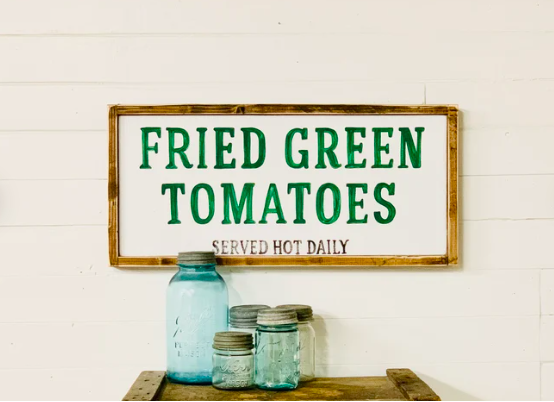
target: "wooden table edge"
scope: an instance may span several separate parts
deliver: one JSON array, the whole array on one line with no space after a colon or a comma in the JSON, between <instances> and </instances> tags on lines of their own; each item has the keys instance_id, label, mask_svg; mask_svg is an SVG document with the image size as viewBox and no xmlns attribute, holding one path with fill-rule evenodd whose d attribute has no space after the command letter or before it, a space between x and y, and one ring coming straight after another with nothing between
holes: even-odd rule
<instances>
[{"instance_id":1,"label":"wooden table edge","mask_svg":"<svg viewBox=\"0 0 554 402\"><path fill-rule=\"evenodd\" d=\"M165 382L165 371L142 371L122 400L125 401L152 401L157 400L157 397L162 393ZM140 399L135 396L141 395Z\"/></svg>"},{"instance_id":2,"label":"wooden table edge","mask_svg":"<svg viewBox=\"0 0 554 402\"><path fill-rule=\"evenodd\" d=\"M422 380L410 369L387 369L386 372L388 378L405 398L409 401L441 401L440 397ZM165 386L166 380L164 371L143 371L135 381L123 399L123 401L154 401L162 394Z\"/></svg>"},{"instance_id":3,"label":"wooden table edge","mask_svg":"<svg viewBox=\"0 0 554 402\"><path fill-rule=\"evenodd\" d=\"M395 385L408 401L441 401L440 397L422 380L410 369L387 369L386 372L387 376L391 382Z\"/></svg>"}]
</instances>

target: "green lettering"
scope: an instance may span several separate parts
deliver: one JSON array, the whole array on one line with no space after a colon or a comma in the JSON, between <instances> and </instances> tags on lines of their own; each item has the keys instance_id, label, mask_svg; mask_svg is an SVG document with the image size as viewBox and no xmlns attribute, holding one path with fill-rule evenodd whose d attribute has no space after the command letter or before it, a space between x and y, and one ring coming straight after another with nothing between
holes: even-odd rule
<instances>
[{"instance_id":1,"label":"green lettering","mask_svg":"<svg viewBox=\"0 0 554 402\"><path fill-rule=\"evenodd\" d=\"M256 128L251 127L247 128L241 128L244 136L244 162L241 167L244 169L254 169L260 167L264 163L266 155L266 145L265 136L263 132ZM251 162L251 136L253 132L258 138L258 158L256 162Z\"/></svg>"},{"instance_id":2,"label":"green lettering","mask_svg":"<svg viewBox=\"0 0 554 402\"><path fill-rule=\"evenodd\" d=\"M421 150L422 132L424 131L424 127L414 127L417 134L417 148L414 142L410 129L406 127L400 127L399 129L401 133L401 163L398 168L408 168L406 161L406 149L407 147L410 159L413 168L421 168Z\"/></svg>"},{"instance_id":3,"label":"green lettering","mask_svg":"<svg viewBox=\"0 0 554 402\"><path fill-rule=\"evenodd\" d=\"M297 164L292 158L292 141L295 134L300 133L302 141L308 139L308 132L307 128L294 128L287 133L285 140L285 155L286 163L292 168L296 169L303 168L307 169L309 167L308 162L308 150L299 150L298 152L301 156L301 161Z\"/></svg>"},{"instance_id":4,"label":"green lettering","mask_svg":"<svg viewBox=\"0 0 554 402\"><path fill-rule=\"evenodd\" d=\"M389 144L382 146L382 139L381 134L386 133L389 138L392 137L393 132L393 128L388 127L382 128L376 127L372 129L374 134L374 164L371 168L392 168L393 164L392 158L386 165L382 164L381 157L381 152L389 153Z\"/></svg>"},{"instance_id":5,"label":"green lettering","mask_svg":"<svg viewBox=\"0 0 554 402\"><path fill-rule=\"evenodd\" d=\"M386 183L379 183L375 188L374 193L374 197L377 202L388 210L388 214L386 218L383 218L381 212L374 212L374 216L376 221L381 224L387 224L393 221L396 214L396 209L392 203L383 199L381 194L383 189L387 190L389 195L395 195L395 183L388 184Z\"/></svg>"},{"instance_id":6,"label":"green lettering","mask_svg":"<svg viewBox=\"0 0 554 402\"><path fill-rule=\"evenodd\" d=\"M161 127L141 127L142 137L142 163L139 169L151 169L151 166L149 164L149 158L148 151L154 151L157 155L158 151L158 144L156 143L151 146L148 143L148 134L155 133L158 138L161 138Z\"/></svg>"},{"instance_id":7,"label":"green lettering","mask_svg":"<svg viewBox=\"0 0 554 402\"><path fill-rule=\"evenodd\" d=\"M209 184L203 183L198 183L193 189L191 193L191 211L193 218L196 223L202 224L206 224L210 222L214 215L215 209L215 201L214 192L212 188ZM201 189L205 190L208 197L207 203L208 207L208 214L206 218L201 218L199 214L199 208L198 210L199 202L199 196L198 194Z\"/></svg>"},{"instance_id":8,"label":"green lettering","mask_svg":"<svg viewBox=\"0 0 554 402\"><path fill-rule=\"evenodd\" d=\"M347 133L347 164L345 168L366 168L366 159L364 158L361 163L355 163L355 153L361 153L363 149L363 143L354 144L355 137L356 132L360 134L362 138L366 137L366 127L346 127L345 129Z\"/></svg>"},{"instance_id":9,"label":"green lettering","mask_svg":"<svg viewBox=\"0 0 554 402\"><path fill-rule=\"evenodd\" d=\"M199 128L197 128L197 129L199 136L199 163L197 167L199 169L206 169L207 167L205 159L205 134L207 130L207 128L201 127Z\"/></svg>"},{"instance_id":10,"label":"green lettering","mask_svg":"<svg viewBox=\"0 0 554 402\"><path fill-rule=\"evenodd\" d=\"M216 163L213 169L231 169L235 168L235 158L232 159L230 163L224 163L224 152L229 153L232 151L232 144L230 143L224 144L224 134L226 133L230 134L230 138L234 138L234 128L218 127L214 129L216 136Z\"/></svg>"},{"instance_id":11,"label":"green lettering","mask_svg":"<svg viewBox=\"0 0 554 402\"><path fill-rule=\"evenodd\" d=\"M356 193L357 189L361 189L363 194L367 194L368 190L367 183L349 183L347 184L349 195L349 219L346 224L353 224L368 223L368 216L366 213L362 219L356 218L356 208L359 207L364 208L364 199L356 200Z\"/></svg>"},{"instance_id":12,"label":"green lettering","mask_svg":"<svg viewBox=\"0 0 554 402\"><path fill-rule=\"evenodd\" d=\"M182 163L185 168L192 168L192 164L189 162L188 158L185 153L190 143L189 135L187 131L181 128L176 128L168 127L167 130L168 134L169 152L169 162L165 169L177 169L175 162L175 154L179 155ZM183 145L179 147L175 147L175 134L180 134L183 139Z\"/></svg>"},{"instance_id":13,"label":"green lettering","mask_svg":"<svg viewBox=\"0 0 554 402\"><path fill-rule=\"evenodd\" d=\"M167 224L182 224L178 217L178 191L185 195L185 183L163 183L161 186L161 194L165 196L166 190L170 189L170 201L171 219Z\"/></svg>"},{"instance_id":14,"label":"green lettering","mask_svg":"<svg viewBox=\"0 0 554 402\"><path fill-rule=\"evenodd\" d=\"M275 183L270 183L267 194L264 208L262 218L259 223L262 224L267 224L267 220L266 218L269 213L276 213L278 218L276 223L281 224L285 224L287 223L284 217L282 208L277 188ZM274 208L269 208L273 200Z\"/></svg>"},{"instance_id":15,"label":"green lettering","mask_svg":"<svg viewBox=\"0 0 554 402\"><path fill-rule=\"evenodd\" d=\"M304 218L304 190L306 190L307 194L311 194L311 183L288 183L288 194L290 194L292 190L295 190L296 202L296 217L293 223L296 224L304 224L307 222Z\"/></svg>"},{"instance_id":16,"label":"green lettering","mask_svg":"<svg viewBox=\"0 0 554 402\"><path fill-rule=\"evenodd\" d=\"M328 128L315 128L318 135L318 162L315 166L316 169L323 169L327 167L325 163L325 154L330 162L329 163L332 168L339 168L341 165L338 160L334 152L338 144L338 136L335 130ZM331 140L331 144L329 146L325 146L325 138L326 134L330 135Z\"/></svg>"},{"instance_id":17,"label":"green lettering","mask_svg":"<svg viewBox=\"0 0 554 402\"><path fill-rule=\"evenodd\" d=\"M316 196L316 210L317 216L320 222L324 224L332 224L339 218L341 209L341 200L340 191L336 185L331 183L324 183L318 190ZM329 218L325 217L324 206L324 194L327 189L331 190L333 197L333 215Z\"/></svg>"},{"instance_id":18,"label":"green lettering","mask_svg":"<svg viewBox=\"0 0 554 402\"><path fill-rule=\"evenodd\" d=\"M242 190L240 202L237 201L234 185L231 183L222 183L221 186L224 192L224 218L221 224L231 224L230 213L231 209L235 225L240 223L243 211L246 204L246 217L245 224L253 224L255 223L252 217L253 213L253 195L254 183L245 183Z\"/></svg>"}]
</instances>

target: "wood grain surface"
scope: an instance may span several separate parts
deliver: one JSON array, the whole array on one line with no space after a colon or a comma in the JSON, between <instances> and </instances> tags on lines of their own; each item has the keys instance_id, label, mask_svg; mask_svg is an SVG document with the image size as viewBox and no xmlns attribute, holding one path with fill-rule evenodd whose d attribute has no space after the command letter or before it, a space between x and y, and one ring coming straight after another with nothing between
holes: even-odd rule
<instances>
[{"instance_id":1,"label":"wood grain surface","mask_svg":"<svg viewBox=\"0 0 554 402\"><path fill-rule=\"evenodd\" d=\"M160 400L173 401L186 400L219 401L239 400L248 401L294 401L301 400L310 401L325 400L334 401L357 400L412 400L417 401L428 400L437 401L441 399L431 389L409 369L392 369L387 371L387 377L356 377L334 378L318 378L306 383L301 383L297 389L290 391L269 391L257 389L230 391L219 390L211 386L189 385L176 384L168 382L163 371L144 371L137 379L123 400L128 401L139 401Z\"/></svg>"}]
</instances>

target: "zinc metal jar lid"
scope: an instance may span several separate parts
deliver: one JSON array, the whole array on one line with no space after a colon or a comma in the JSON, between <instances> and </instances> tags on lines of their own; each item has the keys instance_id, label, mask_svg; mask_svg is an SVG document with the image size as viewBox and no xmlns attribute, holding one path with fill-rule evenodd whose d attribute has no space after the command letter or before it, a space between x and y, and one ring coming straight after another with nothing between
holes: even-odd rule
<instances>
[{"instance_id":1,"label":"zinc metal jar lid","mask_svg":"<svg viewBox=\"0 0 554 402\"><path fill-rule=\"evenodd\" d=\"M298 320L299 321L307 321L312 319L313 317L313 311L312 307L308 305L296 304L290 304L286 305L280 305L276 307L281 308L287 308L295 310L297 314Z\"/></svg>"},{"instance_id":2,"label":"zinc metal jar lid","mask_svg":"<svg viewBox=\"0 0 554 402\"><path fill-rule=\"evenodd\" d=\"M257 323L258 312L261 310L270 308L270 306L264 305L241 305L237 306L231 307L229 316L231 316L229 320L231 325L235 327L255 327Z\"/></svg>"},{"instance_id":3,"label":"zinc metal jar lid","mask_svg":"<svg viewBox=\"0 0 554 402\"><path fill-rule=\"evenodd\" d=\"M251 333L230 331L223 332L217 332L214 336L213 345L213 349L237 351L242 350L249 350L253 349L253 338Z\"/></svg>"},{"instance_id":4,"label":"zinc metal jar lid","mask_svg":"<svg viewBox=\"0 0 554 402\"><path fill-rule=\"evenodd\" d=\"M216 257L214 251L195 251L193 252L179 252L178 254L177 263L180 265L197 265L216 264Z\"/></svg>"},{"instance_id":5,"label":"zinc metal jar lid","mask_svg":"<svg viewBox=\"0 0 554 402\"><path fill-rule=\"evenodd\" d=\"M258 311L257 323L260 325L269 326L281 325L294 324L298 323L297 314L294 309L286 308L272 308L268 309Z\"/></svg>"}]
</instances>

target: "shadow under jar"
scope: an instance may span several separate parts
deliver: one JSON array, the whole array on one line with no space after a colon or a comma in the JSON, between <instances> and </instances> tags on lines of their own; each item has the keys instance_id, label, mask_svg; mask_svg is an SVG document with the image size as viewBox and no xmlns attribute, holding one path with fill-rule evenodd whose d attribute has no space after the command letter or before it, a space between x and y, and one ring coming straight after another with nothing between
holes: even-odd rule
<instances>
[{"instance_id":1,"label":"shadow under jar","mask_svg":"<svg viewBox=\"0 0 554 402\"><path fill-rule=\"evenodd\" d=\"M226 390L236 390L252 388L254 385L254 368L253 341L252 334L245 332L228 331L215 333L213 346L214 350L213 357L213 364L212 385L216 388Z\"/></svg>"},{"instance_id":2,"label":"shadow under jar","mask_svg":"<svg viewBox=\"0 0 554 402\"><path fill-rule=\"evenodd\" d=\"M258 311L258 327L256 333L255 376L255 383L260 388L270 390L281 390L294 389L298 386L300 375L299 338L297 314L293 309L279 308Z\"/></svg>"}]
</instances>

